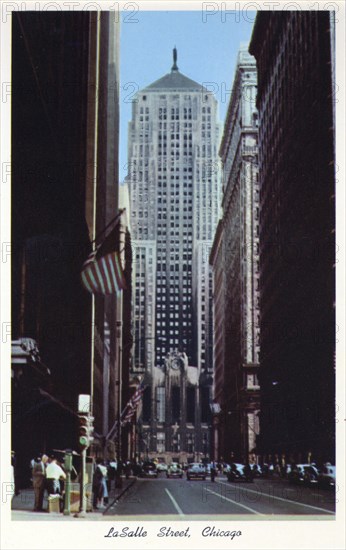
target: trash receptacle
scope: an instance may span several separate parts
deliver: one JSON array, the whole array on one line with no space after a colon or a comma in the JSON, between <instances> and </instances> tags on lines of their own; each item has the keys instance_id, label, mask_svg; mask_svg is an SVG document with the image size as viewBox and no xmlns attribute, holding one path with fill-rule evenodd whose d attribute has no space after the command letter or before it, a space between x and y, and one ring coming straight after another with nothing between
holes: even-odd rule
<instances>
[{"instance_id":1,"label":"trash receptacle","mask_svg":"<svg viewBox=\"0 0 346 550\"><path fill-rule=\"evenodd\" d=\"M59 494L55 494L53 495L49 495L48 498L48 512L51 513L60 513L60 496Z\"/></svg>"}]
</instances>

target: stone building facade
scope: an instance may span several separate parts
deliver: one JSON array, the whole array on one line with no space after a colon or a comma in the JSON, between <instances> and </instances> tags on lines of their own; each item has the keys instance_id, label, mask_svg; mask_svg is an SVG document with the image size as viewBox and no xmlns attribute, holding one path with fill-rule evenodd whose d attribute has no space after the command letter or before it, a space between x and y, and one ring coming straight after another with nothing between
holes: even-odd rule
<instances>
[{"instance_id":1,"label":"stone building facade","mask_svg":"<svg viewBox=\"0 0 346 550\"><path fill-rule=\"evenodd\" d=\"M134 326L135 346L133 366L133 375L145 375L148 385L143 400L143 409L139 424L143 451L152 457L160 454L170 460L174 457L184 461L209 455L210 433L210 400L212 369L210 332L211 322L211 277L208 258L219 214L221 198L220 172L217 168L220 128L217 118L217 103L213 95L197 83L179 72L175 51L172 71L139 92L133 105L132 120L129 125L128 178L130 193L131 224L134 252Z\"/></svg>"},{"instance_id":2,"label":"stone building facade","mask_svg":"<svg viewBox=\"0 0 346 550\"><path fill-rule=\"evenodd\" d=\"M220 151L223 167L223 216L214 243L211 260L214 270L214 316L215 376L214 399L220 410L214 418L215 435L214 440L218 441L217 459L245 461L256 459L256 439L259 432L259 384L258 380L259 358L259 208L259 198L257 156L258 123L256 106L257 76L255 60L247 51L247 46L242 46L239 52L235 76Z\"/></svg>"}]
</instances>

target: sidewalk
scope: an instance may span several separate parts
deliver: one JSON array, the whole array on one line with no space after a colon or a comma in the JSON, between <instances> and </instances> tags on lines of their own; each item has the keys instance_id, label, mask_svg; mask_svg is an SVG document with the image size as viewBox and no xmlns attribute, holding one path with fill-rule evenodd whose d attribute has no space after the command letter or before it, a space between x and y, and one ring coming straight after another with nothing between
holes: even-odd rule
<instances>
[{"instance_id":1,"label":"sidewalk","mask_svg":"<svg viewBox=\"0 0 346 550\"><path fill-rule=\"evenodd\" d=\"M34 491L32 487L27 489L22 489L19 495L13 497L11 506L12 510L12 520L16 520L23 521L28 520L47 521L66 520L83 521L85 518L75 518L73 511L70 516L64 516L63 513L48 513L48 501L46 491L43 504L44 512L34 512ZM110 519L103 516L107 509L114 501L114 500L120 498L136 481L136 477L131 477L127 480L124 476L122 479L122 487L116 489L113 487L110 493L108 503L103 509L95 510L86 514L85 520L101 520Z\"/></svg>"}]
</instances>

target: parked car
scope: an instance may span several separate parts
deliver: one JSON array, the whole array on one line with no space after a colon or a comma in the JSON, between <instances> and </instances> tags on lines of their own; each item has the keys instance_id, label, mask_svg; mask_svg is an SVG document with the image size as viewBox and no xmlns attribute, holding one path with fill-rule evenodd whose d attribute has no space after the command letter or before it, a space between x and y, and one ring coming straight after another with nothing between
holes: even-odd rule
<instances>
[{"instance_id":1,"label":"parked car","mask_svg":"<svg viewBox=\"0 0 346 550\"><path fill-rule=\"evenodd\" d=\"M183 476L183 471L179 464L175 462L172 462L168 467L167 472L166 474L167 478L173 477L177 477L182 478Z\"/></svg>"},{"instance_id":2,"label":"parked car","mask_svg":"<svg viewBox=\"0 0 346 550\"><path fill-rule=\"evenodd\" d=\"M327 463L325 464L324 464L319 474L318 478L318 482L321 487L334 489L336 485L336 467L330 464L331 463Z\"/></svg>"},{"instance_id":3,"label":"parked car","mask_svg":"<svg viewBox=\"0 0 346 550\"><path fill-rule=\"evenodd\" d=\"M231 465L226 463L224 463L223 466L223 473L227 475L227 474L230 470L231 469Z\"/></svg>"},{"instance_id":4,"label":"parked car","mask_svg":"<svg viewBox=\"0 0 346 550\"><path fill-rule=\"evenodd\" d=\"M151 477L157 478L158 476L156 465L154 462L144 462L140 467L139 475L140 477L144 477L153 478Z\"/></svg>"},{"instance_id":5,"label":"parked car","mask_svg":"<svg viewBox=\"0 0 346 550\"><path fill-rule=\"evenodd\" d=\"M252 482L253 480L253 472L251 468L239 463L232 463L228 472L227 473L227 477L228 481L232 482L239 481L247 481Z\"/></svg>"},{"instance_id":6,"label":"parked car","mask_svg":"<svg viewBox=\"0 0 346 550\"><path fill-rule=\"evenodd\" d=\"M207 475L207 471L205 466L201 463L190 463L188 467L186 474L188 480L193 479L201 479L205 480Z\"/></svg>"},{"instance_id":7,"label":"parked car","mask_svg":"<svg viewBox=\"0 0 346 550\"><path fill-rule=\"evenodd\" d=\"M305 484L310 486L317 485L318 483L319 470L315 464L311 464L310 466L304 467L304 482Z\"/></svg>"},{"instance_id":8,"label":"parked car","mask_svg":"<svg viewBox=\"0 0 346 550\"><path fill-rule=\"evenodd\" d=\"M290 471L287 476L290 483L307 484L311 485L318 482L318 476L319 472L315 464L297 464L292 466Z\"/></svg>"},{"instance_id":9,"label":"parked car","mask_svg":"<svg viewBox=\"0 0 346 550\"><path fill-rule=\"evenodd\" d=\"M156 468L158 472L167 472L168 468L167 464L163 462L159 462L158 464L157 462Z\"/></svg>"},{"instance_id":10,"label":"parked car","mask_svg":"<svg viewBox=\"0 0 346 550\"><path fill-rule=\"evenodd\" d=\"M261 477L262 475L262 470L260 465L256 464L250 464L250 466L252 470L254 477Z\"/></svg>"}]
</instances>

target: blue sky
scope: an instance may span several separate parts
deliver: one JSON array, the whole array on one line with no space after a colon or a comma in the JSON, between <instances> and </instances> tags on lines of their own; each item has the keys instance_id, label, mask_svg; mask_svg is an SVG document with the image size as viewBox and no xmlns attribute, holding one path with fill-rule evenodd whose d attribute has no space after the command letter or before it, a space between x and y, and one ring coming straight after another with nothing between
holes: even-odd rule
<instances>
[{"instance_id":1,"label":"blue sky","mask_svg":"<svg viewBox=\"0 0 346 550\"><path fill-rule=\"evenodd\" d=\"M202 84L212 83L219 103L220 120L224 120L233 80L236 60L240 42L249 42L251 36L255 12L247 12L246 16L239 17L240 21L235 23L234 17L223 17L223 21L220 13L210 14L203 19L201 11L140 11L136 13L123 15L121 23L120 64L120 162L119 169L120 181L123 181L126 174L127 152L127 125L131 117L131 99L136 92L171 71L172 62L172 51L175 45L178 52L178 66L181 73Z\"/></svg>"}]
</instances>

